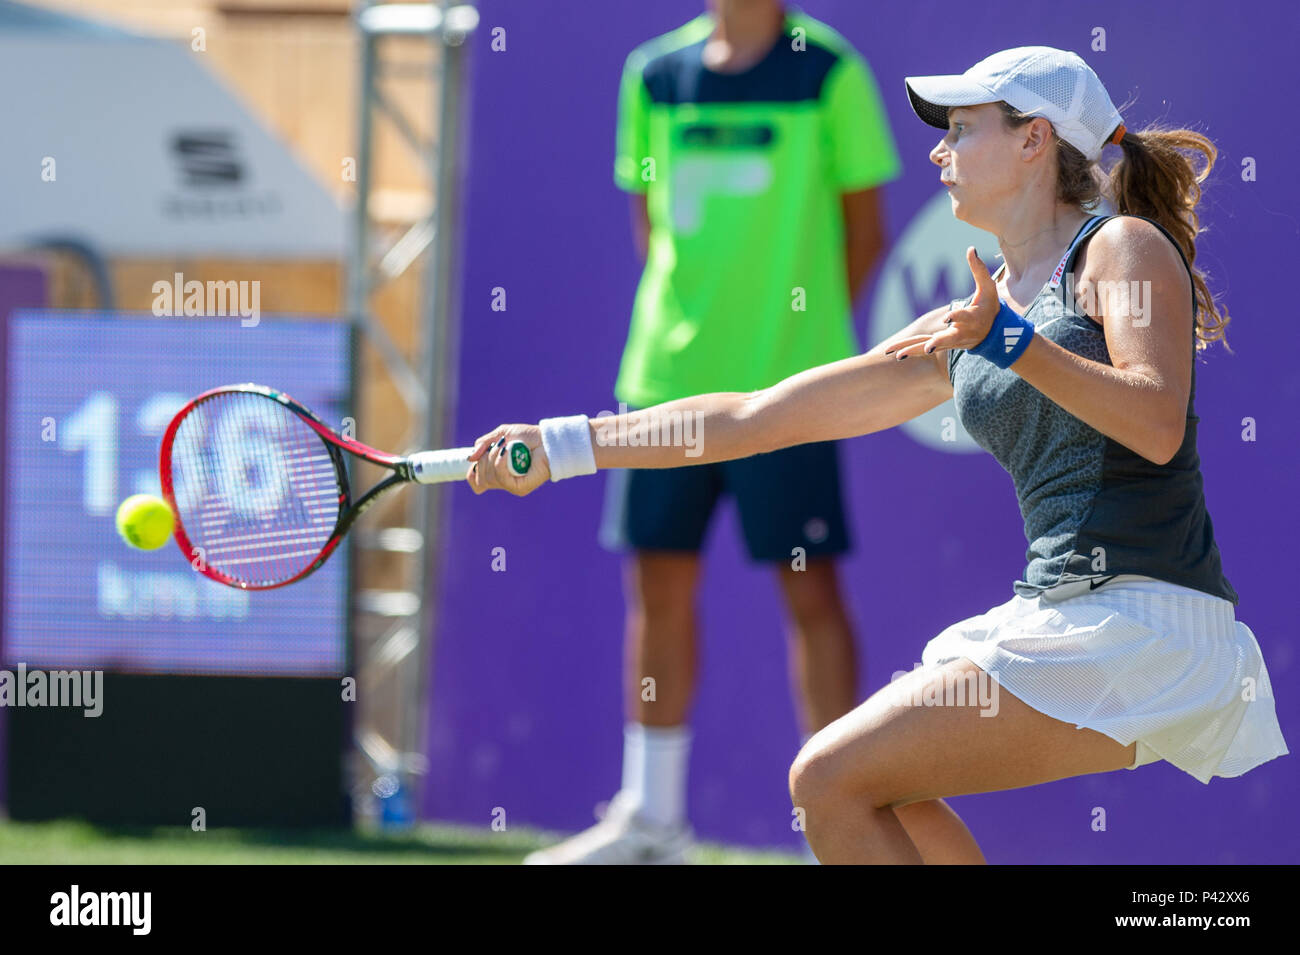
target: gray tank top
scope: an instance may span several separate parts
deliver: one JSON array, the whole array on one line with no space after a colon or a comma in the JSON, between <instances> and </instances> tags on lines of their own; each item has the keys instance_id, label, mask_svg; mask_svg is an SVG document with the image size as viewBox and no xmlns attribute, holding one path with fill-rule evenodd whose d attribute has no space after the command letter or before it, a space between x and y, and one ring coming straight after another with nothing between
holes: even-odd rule
<instances>
[{"instance_id":1,"label":"gray tank top","mask_svg":"<svg viewBox=\"0 0 1300 955\"><path fill-rule=\"evenodd\" d=\"M1238 603L1238 596L1225 577L1204 497L1196 439L1198 419L1194 412L1195 360L1193 364L1183 443L1171 462L1156 465L1072 416L1022 379L1013 369L1002 369L961 349L948 354L948 369L959 419L973 439L993 456L1013 478L1029 546L1024 577L1013 585L1020 596L1058 596L1064 591L1092 590L1122 575L1136 575L1193 588ZM1066 294L1079 252L1096 230L1113 216L1095 216L1083 225L1053 277L1032 302L1026 314L1038 334L1089 360L1111 365L1102 326L1076 307ZM953 303L959 307L969 303L971 296ZM1195 359L1195 333L1190 346Z\"/></svg>"}]
</instances>

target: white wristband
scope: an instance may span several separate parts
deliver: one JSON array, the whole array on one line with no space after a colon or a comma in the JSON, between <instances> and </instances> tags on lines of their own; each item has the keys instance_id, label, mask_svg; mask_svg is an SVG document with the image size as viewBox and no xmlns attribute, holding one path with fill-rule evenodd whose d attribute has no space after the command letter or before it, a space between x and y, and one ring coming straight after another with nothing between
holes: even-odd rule
<instances>
[{"instance_id":1,"label":"white wristband","mask_svg":"<svg viewBox=\"0 0 1300 955\"><path fill-rule=\"evenodd\" d=\"M543 447L546 454L552 482L597 471L589 426L589 419L585 414L567 417L542 419L539 423Z\"/></svg>"}]
</instances>

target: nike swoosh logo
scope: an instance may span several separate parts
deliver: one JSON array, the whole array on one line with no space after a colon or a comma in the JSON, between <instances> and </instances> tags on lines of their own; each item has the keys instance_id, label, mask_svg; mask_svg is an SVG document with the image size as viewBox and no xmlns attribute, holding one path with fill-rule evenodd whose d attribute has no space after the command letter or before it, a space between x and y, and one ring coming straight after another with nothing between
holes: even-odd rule
<instances>
[{"instance_id":1,"label":"nike swoosh logo","mask_svg":"<svg viewBox=\"0 0 1300 955\"><path fill-rule=\"evenodd\" d=\"M1094 590L1112 580L1119 575L1111 575L1106 577L1098 579L1090 579L1090 591Z\"/></svg>"}]
</instances>

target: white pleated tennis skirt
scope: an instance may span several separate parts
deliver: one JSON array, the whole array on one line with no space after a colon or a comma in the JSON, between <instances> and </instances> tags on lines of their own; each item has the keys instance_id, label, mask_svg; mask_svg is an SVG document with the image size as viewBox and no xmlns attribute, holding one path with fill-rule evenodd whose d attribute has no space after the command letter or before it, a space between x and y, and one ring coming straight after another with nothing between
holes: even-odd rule
<instances>
[{"instance_id":1,"label":"white pleated tennis skirt","mask_svg":"<svg viewBox=\"0 0 1300 955\"><path fill-rule=\"evenodd\" d=\"M1048 716L1105 734L1125 746L1137 742L1133 768L1164 759L1206 784L1213 776L1235 777L1288 752L1278 721L1268 672L1256 636L1236 618L1232 602L1197 590L1137 575L1121 575L1094 591L1075 586L1055 589L1065 597L1013 597L1010 601L947 628L927 643L921 661L926 667L965 657L971 660L1013 696Z\"/></svg>"}]
</instances>

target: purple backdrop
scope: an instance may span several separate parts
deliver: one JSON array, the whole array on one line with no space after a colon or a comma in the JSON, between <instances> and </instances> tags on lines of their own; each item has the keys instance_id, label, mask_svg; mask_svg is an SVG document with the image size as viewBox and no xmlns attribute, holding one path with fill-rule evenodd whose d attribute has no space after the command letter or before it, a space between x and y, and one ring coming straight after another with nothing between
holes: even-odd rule
<instances>
[{"instance_id":1,"label":"purple backdrop","mask_svg":"<svg viewBox=\"0 0 1300 955\"><path fill-rule=\"evenodd\" d=\"M33 267L0 267L0 368L7 368L6 351L8 335L8 321L10 314L18 309L40 307L46 305L47 293L45 274L41 269ZM0 807L7 804L7 713L5 707L0 707ZM0 388L0 468L3 468L3 449L6 445L4 432L5 410L2 405L4 391ZM0 540L4 539L3 495L0 495ZM0 630L0 660L3 660L4 633ZM4 618L2 605L0 607L0 621ZM3 600L3 588L0 586L0 600Z\"/></svg>"},{"instance_id":2,"label":"purple backdrop","mask_svg":"<svg viewBox=\"0 0 1300 955\"><path fill-rule=\"evenodd\" d=\"M966 9L931 0L900 6L808 0L802 9L834 26L867 57L879 81L907 171L885 190L890 235L900 238L939 189L927 155L939 134L913 117L903 92L904 75L959 72L996 49L1035 43L1075 49L1097 69L1132 128L1157 120L1204 130L1222 150L1203 205L1202 263L1237 318L1229 334L1235 356L1217 347L1199 372L1197 405L1207 497L1229 578L1242 597L1238 612L1265 648L1288 741L1297 742L1296 639L1282 554L1300 531L1291 496L1299 374L1278 336L1294 342L1293 324L1266 295L1287 272L1300 232L1286 122L1272 105L1251 108L1250 90L1297 88L1289 4L1276 1L1227 13L1212 2L1096 3L1075 7L1026 3ZM499 422L616 408L612 388L639 270L632 248L626 199L611 183L617 79L630 48L691 18L703 2L510 4L485 0L474 55L467 193L459 411L454 438L464 444ZM605 474L546 487L528 498L452 494L441 618L434 655L426 816L486 823L497 806L514 822L577 830L618 786L621 749L622 564L595 543ZM846 470L857 553L841 567L865 660L862 689L870 693L918 660L923 643L947 624L1007 600L1025 559L1022 526L1010 480L989 455L939 452L898 429L847 443ZM1283 757L1241 778L1203 785L1168 764L952 801L994 862L1276 862L1297 860L1296 761ZM794 846L785 773L799 743L788 688L781 610L770 569L747 564L730 503L711 528L702 609L702 664L689 800L694 824L708 838ZM868 290L856 311L863 343L874 294ZM899 324L936 303L912 294ZM1094 806L1108 809L1108 832L1090 830ZM1240 439L1244 417L1257 419L1258 441ZM1256 159L1258 180L1241 181L1242 158ZM877 271L877 293L905 261ZM507 311L490 308L496 287L506 289ZM505 51L488 47L496 28L505 29ZM505 547L506 571L491 569L497 547ZM1097 28L1105 30L1106 52L1090 49Z\"/></svg>"}]
</instances>

